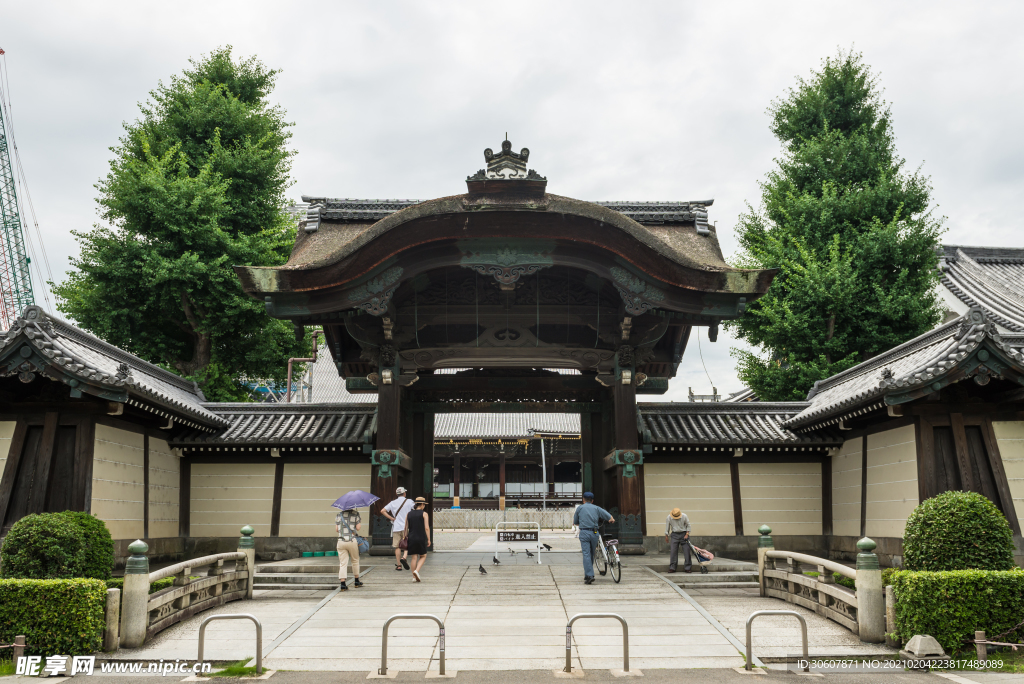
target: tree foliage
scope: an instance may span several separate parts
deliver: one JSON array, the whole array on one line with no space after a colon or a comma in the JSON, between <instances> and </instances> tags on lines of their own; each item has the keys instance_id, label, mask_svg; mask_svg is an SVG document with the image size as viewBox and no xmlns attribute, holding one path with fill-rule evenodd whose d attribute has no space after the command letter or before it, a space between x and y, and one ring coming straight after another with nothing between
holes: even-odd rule
<instances>
[{"instance_id":1,"label":"tree foliage","mask_svg":"<svg viewBox=\"0 0 1024 684\"><path fill-rule=\"evenodd\" d=\"M931 329L942 317L935 288L938 277L936 252L943 225L929 212L930 184L918 171L907 172L895 148L890 109L881 98L877 80L858 53L841 54L824 60L821 69L770 106L771 131L781 141L784 151L762 185L761 206L740 216L741 263L747 267L780 269L768 293L748 307L744 317L730 324L737 336L764 350L765 357L735 349L739 377L763 400L803 400L814 382L830 376Z\"/></svg>"},{"instance_id":2,"label":"tree foliage","mask_svg":"<svg viewBox=\"0 0 1024 684\"><path fill-rule=\"evenodd\" d=\"M60 310L97 335L148 360L198 381L211 400L245 399L242 377L283 380L288 356L305 356L306 344L296 342L289 324L269 318L262 303L243 294L232 265L276 265L285 262L294 239L294 223L282 212L293 153L285 147L291 135L282 109L267 102L278 72L267 68L254 57L233 61L230 46L190 62L192 66L150 92L151 101L140 105L142 118L126 126L106 177L98 182L100 217L107 223L75 234L82 248L66 281L54 288Z\"/></svg>"}]
</instances>

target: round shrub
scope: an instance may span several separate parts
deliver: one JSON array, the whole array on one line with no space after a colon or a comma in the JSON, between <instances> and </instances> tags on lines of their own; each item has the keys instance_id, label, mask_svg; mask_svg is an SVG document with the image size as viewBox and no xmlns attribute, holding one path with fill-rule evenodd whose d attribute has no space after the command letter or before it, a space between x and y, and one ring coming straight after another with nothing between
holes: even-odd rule
<instances>
[{"instance_id":1,"label":"round shrub","mask_svg":"<svg viewBox=\"0 0 1024 684\"><path fill-rule=\"evenodd\" d=\"M59 514L64 516L78 526L81 531L83 546L80 577L100 579L105 580L111 578L115 560L114 553L114 543L105 523L97 517L85 512L66 511Z\"/></svg>"},{"instance_id":2,"label":"round shrub","mask_svg":"<svg viewBox=\"0 0 1024 684\"><path fill-rule=\"evenodd\" d=\"M1014 568L1012 531L1004 515L987 497L974 492L948 491L920 503L908 518L904 538L904 568L915 571L944 571L973 569L1002 571Z\"/></svg>"},{"instance_id":3,"label":"round shrub","mask_svg":"<svg viewBox=\"0 0 1024 684\"><path fill-rule=\"evenodd\" d=\"M0 575L5 578L28 579L66 579L80 577L84 545L80 526L61 513L45 513L25 516L14 524L5 539L0 554Z\"/></svg>"}]
</instances>

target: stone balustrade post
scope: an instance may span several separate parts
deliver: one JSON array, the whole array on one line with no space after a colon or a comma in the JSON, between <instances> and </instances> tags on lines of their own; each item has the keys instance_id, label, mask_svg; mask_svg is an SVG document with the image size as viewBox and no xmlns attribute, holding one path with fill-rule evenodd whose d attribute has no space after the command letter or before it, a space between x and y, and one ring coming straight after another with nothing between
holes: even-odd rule
<instances>
[{"instance_id":1,"label":"stone balustrade post","mask_svg":"<svg viewBox=\"0 0 1024 684\"><path fill-rule=\"evenodd\" d=\"M112 652L117 651L119 644L119 633L121 590L114 588L109 588L107 592L105 611L105 625L103 641L103 650L106 652Z\"/></svg>"},{"instance_id":2,"label":"stone balustrade post","mask_svg":"<svg viewBox=\"0 0 1024 684\"><path fill-rule=\"evenodd\" d=\"M125 570L121 616L120 641L125 648L138 648L143 644L148 626L149 566L147 555L148 545L141 540L137 540L129 545L128 549L131 554L127 560Z\"/></svg>"},{"instance_id":3,"label":"stone balustrade post","mask_svg":"<svg viewBox=\"0 0 1024 684\"><path fill-rule=\"evenodd\" d=\"M762 524L758 529L760 536L758 540L757 557L759 580L759 593L761 597L766 597L766 582L764 573L766 566L766 551L775 549L773 543L771 536L771 528L767 525Z\"/></svg>"},{"instance_id":4,"label":"stone balustrade post","mask_svg":"<svg viewBox=\"0 0 1024 684\"><path fill-rule=\"evenodd\" d=\"M252 535L254 534L254 528L249 525L245 525L240 530L241 536L239 540L238 549L246 555L246 567L248 574L246 586L246 599L253 599L253 590L255 570L255 541Z\"/></svg>"},{"instance_id":5,"label":"stone balustrade post","mask_svg":"<svg viewBox=\"0 0 1024 684\"><path fill-rule=\"evenodd\" d=\"M876 547L876 543L865 536L857 542L858 552L856 566L856 584L858 632L861 641L867 643L881 643L885 641L885 629L886 623L885 600L878 557L873 551Z\"/></svg>"}]
</instances>

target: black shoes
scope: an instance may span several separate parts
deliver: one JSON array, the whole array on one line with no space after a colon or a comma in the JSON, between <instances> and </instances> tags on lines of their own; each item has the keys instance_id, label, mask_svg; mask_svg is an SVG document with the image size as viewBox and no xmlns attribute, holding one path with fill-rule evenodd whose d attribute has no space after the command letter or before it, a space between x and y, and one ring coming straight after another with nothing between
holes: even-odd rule
<instances>
[{"instance_id":1,"label":"black shoes","mask_svg":"<svg viewBox=\"0 0 1024 684\"><path fill-rule=\"evenodd\" d=\"M595 581L595 577L585 577L584 582L584 583L588 585L593 583Z\"/></svg>"},{"instance_id":2,"label":"black shoes","mask_svg":"<svg viewBox=\"0 0 1024 684\"><path fill-rule=\"evenodd\" d=\"M357 588L365 586L363 584L357 576L354 580L354 582L353 586Z\"/></svg>"},{"instance_id":3,"label":"black shoes","mask_svg":"<svg viewBox=\"0 0 1024 684\"><path fill-rule=\"evenodd\" d=\"M345 581L342 581L338 584L340 584L339 589L341 591L346 591L348 588Z\"/></svg>"},{"instance_id":4,"label":"black shoes","mask_svg":"<svg viewBox=\"0 0 1024 684\"><path fill-rule=\"evenodd\" d=\"M400 560L402 566L405 570L409 570L410 568L407 559L403 558Z\"/></svg>"}]
</instances>

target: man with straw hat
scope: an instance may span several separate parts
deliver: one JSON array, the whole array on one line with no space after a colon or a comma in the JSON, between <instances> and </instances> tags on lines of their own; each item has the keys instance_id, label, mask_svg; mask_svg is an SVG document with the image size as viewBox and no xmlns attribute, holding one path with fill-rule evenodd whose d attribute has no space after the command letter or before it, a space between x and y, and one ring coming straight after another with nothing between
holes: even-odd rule
<instances>
[{"instance_id":1,"label":"man with straw hat","mask_svg":"<svg viewBox=\"0 0 1024 684\"><path fill-rule=\"evenodd\" d=\"M692 573L691 545L689 540L690 524L687 516L678 508L674 508L666 518L666 541L670 546L670 561L668 573L676 573L679 551L681 546L684 554L684 567L683 572Z\"/></svg>"}]
</instances>

